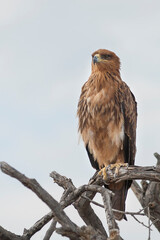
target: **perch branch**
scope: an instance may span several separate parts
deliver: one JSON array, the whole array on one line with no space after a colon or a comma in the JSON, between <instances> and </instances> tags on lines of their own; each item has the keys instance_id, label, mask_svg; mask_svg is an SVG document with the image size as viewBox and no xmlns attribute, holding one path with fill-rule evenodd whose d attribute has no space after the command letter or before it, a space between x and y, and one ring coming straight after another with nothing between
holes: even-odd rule
<instances>
[{"instance_id":1,"label":"perch branch","mask_svg":"<svg viewBox=\"0 0 160 240\"><path fill-rule=\"evenodd\" d=\"M160 182L160 168L158 167L150 166L146 167L136 166L131 166L127 167L121 167L117 176L114 175L114 170L107 169L107 181L106 179L105 183L110 183L115 182L115 183L126 180L131 180L140 179L153 181L158 182Z\"/></svg>"}]
</instances>

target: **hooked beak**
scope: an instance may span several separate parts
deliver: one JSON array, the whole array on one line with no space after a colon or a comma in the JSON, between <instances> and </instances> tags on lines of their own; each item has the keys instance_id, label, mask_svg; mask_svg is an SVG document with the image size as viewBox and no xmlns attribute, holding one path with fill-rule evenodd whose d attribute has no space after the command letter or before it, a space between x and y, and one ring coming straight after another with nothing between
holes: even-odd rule
<instances>
[{"instance_id":1,"label":"hooked beak","mask_svg":"<svg viewBox=\"0 0 160 240\"><path fill-rule=\"evenodd\" d=\"M93 58L93 62L94 64L100 62L100 55L99 54L95 54Z\"/></svg>"}]
</instances>

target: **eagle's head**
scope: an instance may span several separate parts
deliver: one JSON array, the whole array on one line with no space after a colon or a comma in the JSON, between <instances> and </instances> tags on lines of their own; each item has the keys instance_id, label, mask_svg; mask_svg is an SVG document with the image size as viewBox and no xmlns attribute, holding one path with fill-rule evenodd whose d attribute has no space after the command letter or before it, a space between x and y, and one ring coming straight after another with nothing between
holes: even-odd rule
<instances>
[{"instance_id":1,"label":"eagle's head","mask_svg":"<svg viewBox=\"0 0 160 240\"><path fill-rule=\"evenodd\" d=\"M96 51L92 54L92 71L97 71L97 70L101 71L116 72L118 71L119 73L120 65L120 60L117 55L113 52L105 49L100 49Z\"/></svg>"}]
</instances>

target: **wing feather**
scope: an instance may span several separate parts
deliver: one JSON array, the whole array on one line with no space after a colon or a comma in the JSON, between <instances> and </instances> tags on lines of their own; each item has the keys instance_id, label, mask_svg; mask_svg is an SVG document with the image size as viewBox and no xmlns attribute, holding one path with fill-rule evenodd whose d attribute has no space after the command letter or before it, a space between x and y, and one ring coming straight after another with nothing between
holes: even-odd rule
<instances>
[{"instance_id":1,"label":"wing feather","mask_svg":"<svg viewBox=\"0 0 160 240\"><path fill-rule=\"evenodd\" d=\"M134 165L135 160L136 148L136 136L137 116L137 104L134 96L125 82L122 82L120 89L120 95L122 110L124 118L124 127L125 135L123 145L124 152L124 156L125 162L129 164L130 165ZM133 181L128 181L127 185L127 189L129 188L132 182Z\"/></svg>"}]
</instances>

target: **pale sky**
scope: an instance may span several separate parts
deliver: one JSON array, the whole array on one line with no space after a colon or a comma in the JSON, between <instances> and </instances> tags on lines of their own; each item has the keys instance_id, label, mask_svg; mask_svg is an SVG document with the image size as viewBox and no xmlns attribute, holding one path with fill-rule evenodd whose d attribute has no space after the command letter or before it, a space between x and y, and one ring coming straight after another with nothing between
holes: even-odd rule
<instances>
[{"instance_id":1,"label":"pale sky","mask_svg":"<svg viewBox=\"0 0 160 240\"><path fill-rule=\"evenodd\" d=\"M0 161L5 161L29 177L35 177L42 186L52 194L54 198L59 199L62 191L49 177L49 173L54 170L67 177L71 178L77 187L87 182L94 172L90 164L82 142L78 143L77 122L76 113L78 100L82 86L89 76L91 69L91 53L102 47L113 51L121 58L121 77L129 85L135 96L138 104L137 152L136 159L136 165L155 165L156 161L152 154L160 151L159 147L160 139L160 80L160 2L156 0L129 1L125 0L114 1L104 0L61 0L57 1L51 0L44 1L40 0L0 0L0 141ZM0 172L0 225L17 234L22 234L24 228L29 228L40 218L50 210L29 190L24 187L18 182ZM133 240L138 239L147 239L147 229L130 218L126 221L119 223L121 230L121 236L125 239ZM134 210L139 210L140 206L130 189L127 200L127 211ZM69 207L66 211L77 224L83 225L73 209ZM34 236L33 240L43 239L46 228ZM151 240L157 240L159 235L158 231L153 228ZM96 207L97 214L101 216L105 223L104 212ZM56 234L51 238L58 240L63 238Z\"/></svg>"}]
</instances>

